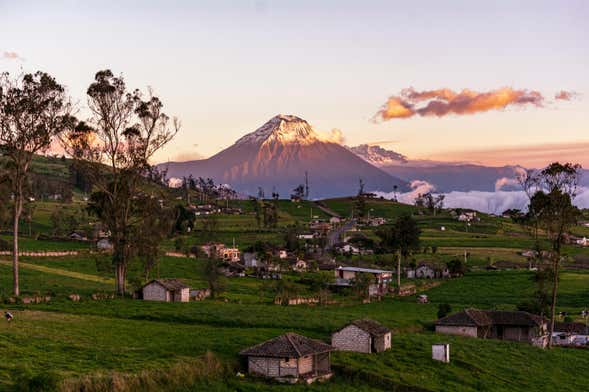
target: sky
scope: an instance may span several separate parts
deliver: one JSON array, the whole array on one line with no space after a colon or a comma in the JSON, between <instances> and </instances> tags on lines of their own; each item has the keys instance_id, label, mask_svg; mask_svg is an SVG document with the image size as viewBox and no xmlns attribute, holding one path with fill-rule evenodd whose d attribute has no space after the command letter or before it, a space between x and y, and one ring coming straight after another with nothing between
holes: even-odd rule
<instances>
[{"instance_id":1,"label":"sky","mask_svg":"<svg viewBox=\"0 0 589 392\"><path fill-rule=\"evenodd\" d=\"M342 130L347 145L378 142L413 159L469 161L492 165L515 164L538 167L554 160L572 160L589 167L589 35L589 2L585 1L385 1L274 1L266 0L222 1L0 1L0 70L14 73L45 70L64 84L84 115L85 92L96 71L107 68L124 76L130 88L152 87L163 101L168 114L181 118L183 131L156 157L159 161L188 159L211 156L279 113L299 115L320 131ZM408 95L408 91L431 94L429 99L441 100L445 111L430 112L427 100ZM505 106L489 104L488 99L497 95L515 97ZM560 91L573 92L569 99L554 99ZM392 116L400 106L403 116ZM441 88L453 93L440 95Z\"/></svg>"}]
</instances>

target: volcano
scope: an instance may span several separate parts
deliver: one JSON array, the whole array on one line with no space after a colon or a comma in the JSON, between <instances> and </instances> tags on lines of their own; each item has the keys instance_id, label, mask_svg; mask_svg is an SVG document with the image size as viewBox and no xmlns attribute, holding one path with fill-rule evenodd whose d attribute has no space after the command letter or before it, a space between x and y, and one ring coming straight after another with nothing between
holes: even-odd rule
<instances>
[{"instance_id":1,"label":"volcano","mask_svg":"<svg viewBox=\"0 0 589 392\"><path fill-rule=\"evenodd\" d=\"M365 185L365 191L376 190L390 192L396 189L403 191L408 189L408 183L387 173L367 162L341 145L329 141L316 132L307 121L292 115L277 115L256 130L242 137L231 146L207 159L182 162L171 162L159 165L163 169L167 169L168 177L186 177L190 175L194 177L212 178L216 183L228 184L237 191L244 194L256 195L260 186L267 195L274 191L279 193L282 198L288 197L296 186L304 183L306 173L308 177L310 198L322 198L353 195L358 192L360 179Z\"/></svg>"}]
</instances>

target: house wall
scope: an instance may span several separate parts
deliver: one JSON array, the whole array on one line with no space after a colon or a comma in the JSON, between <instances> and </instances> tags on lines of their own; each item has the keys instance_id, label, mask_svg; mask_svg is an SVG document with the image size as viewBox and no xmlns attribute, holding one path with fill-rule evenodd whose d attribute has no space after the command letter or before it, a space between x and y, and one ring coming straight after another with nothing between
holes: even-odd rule
<instances>
[{"instance_id":1,"label":"house wall","mask_svg":"<svg viewBox=\"0 0 589 392\"><path fill-rule=\"evenodd\" d=\"M313 357L314 356L310 355L308 356L302 357L298 359L298 368L299 374L304 374L308 373L313 372L314 368L313 363Z\"/></svg>"},{"instance_id":2,"label":"house wall","mask_svg":"<svg viewBox=\"0 0 589 392\"><path fill-rule=\"evenodd\" d=\"M280 359L275 358L257 357L248 357L248 370L250 373L257 374L269 377L279 377Z\"/></svg>"},{"instance_id":3,"label":"house wall","mask_svg":"<svg viewBox=\"0 0 589 392\"><path fill-rule=\"evenodd\" d=\"M164 301L169 302L170 300L169 292L163 287L159 284L154 282L147 285L143 288L143 299L153 301Z\"/></svg>"},{"instance_id":4,"label":"house wall","mask_svg":"<svg viewBox=\"0 0 589 392\"><path fill-rule=\"evenodd\" d=\"M436 325L436 332L439 333L464 336L477 337L477 327L469 326L450 326Z\"/></svg>"},{"instance_id":5,"label":"house wall","mask_svg":"<svg viewBox=\"0 0 589 392\"><path fill-rule=\"evenodd\" d=\"M177 292L179 291L174 292L174 302L189 302L190 292L189 288L185 288L181 290L181 291Z\"/></svg>"},{"instance_id":6,"label":"house wall","mask_svg":"<svg viewBox=\"0 0 589 392\"><path fill-rule=\"evenodd\" d=\"M352 271L340 271L336 270L336 276L339 276L340 272L343 273L343 276L341 276L343 279L355 279L356 273Z\"/></svg>"},{"instance_id":7,"label":"house wall","mask_svg":"<svg viewBox=\"0 0 589 392\"><path fill-rule=\"evenodd\" d=\"M428 267L420 267L415 270L415 277L420 278L424 278L433 279L435 276L435 271L432 269Z\"/></svg>"},{"instance_id":8,"label":"house wall","mask_svg":"<svg viewBox=\"0 0 589 392\"><path fill-rule=\"evenodd\" d=\"M373 338L373 343L377 352L381 352L387 350L391 348L391 333L387 333L387 334Z\"/></svg>"},{"instance_id":9,"label":"house wall","mask_svg":"<svg viewBox=\"0 0 589 392\"><path fill-rule=\"evenodd\" d=\"M285 376L289 376L298 377L299 373L299 367L297 359L296 359L290 358L292 359L283 359L279 360L279 365L280 367L279 372L281 377Z\"/></svg>"},{"instance_id":10,"label":"house wall","mask_svg":"<svg viewBox=\"0 0 589 392\"><path fill-rule=\"evenodd\" d=\"M371 340L369 334L354 325L350 325L332 335L332 346L341 351L352 351L366 353L371 353Z\"/></svg>"}]
</instances>

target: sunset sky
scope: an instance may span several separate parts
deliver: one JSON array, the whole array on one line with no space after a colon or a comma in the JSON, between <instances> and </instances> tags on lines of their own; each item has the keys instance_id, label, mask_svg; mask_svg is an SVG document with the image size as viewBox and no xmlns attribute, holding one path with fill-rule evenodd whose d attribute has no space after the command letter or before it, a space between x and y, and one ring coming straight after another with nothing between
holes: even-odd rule
<instances>
[{"instance_id":1,"label":"sunset sky","mask_svg":"<svg viewBox=\"0 0 589 392\"><path fill-rule=\"evenodd\" d=\"M97 70L107 68L124 75L130 88L152 86L165 103L167 112L182 119L183 131L157 158L161 161L209 156L232 144L237 138L256 129L276 113L295 114L307 120L320 131L341 130L348 145L375 142L413 158L540 166L552 160L574 160L589 168L589 2L585 1L340 1L37 1L0 1L0 70L15 73L40 69L49 72L68 88L84 115L85 91ZM427 108L428 102L402 92L411 86L418 93L430 92L441 100L439 90L452 92L444 97L444 113ZM495 106L495 93L510 102ZM554 99L561 91L574 93L561 99ZM385 108L402 116L383 115Z\"/></svg>"}]
</instances>

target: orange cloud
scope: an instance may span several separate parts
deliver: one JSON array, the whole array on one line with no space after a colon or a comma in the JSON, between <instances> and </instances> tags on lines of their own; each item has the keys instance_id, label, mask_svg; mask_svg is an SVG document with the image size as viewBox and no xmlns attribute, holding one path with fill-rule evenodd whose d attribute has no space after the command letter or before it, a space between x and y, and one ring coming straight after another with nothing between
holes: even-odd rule
<instances>
[{"instance_id":1,"label":"orange cloud","mask_svg":"<svg viewBox=\"0 0 589 392\"><path fill-rule=\"evenodd\" d=\"M11 60L22 60L22 58L15 52L8 51L4 51L2 54L2 58L4 59Z\"/></svg>"},{"instance_id":2,"label":"orange cloud","mask_svg":"<svg viewBox=\"0 0 589 392\"><path fill-rule=\"evenodd\" d=\"M398 96L391 96L375 116L376 119L387 120L398 118L408 118L416 115L421 116L436 116L440 117L452 114L462 115L503 109L509 106L522 106L530 104L539 107L543 106L544 98L540 92L532 90L514 90L508 86L487 92L479 92L467 89L457 92L446 88L434 90L417 91L412 88L403 89Z\"/></svg>"}]
</instances>

